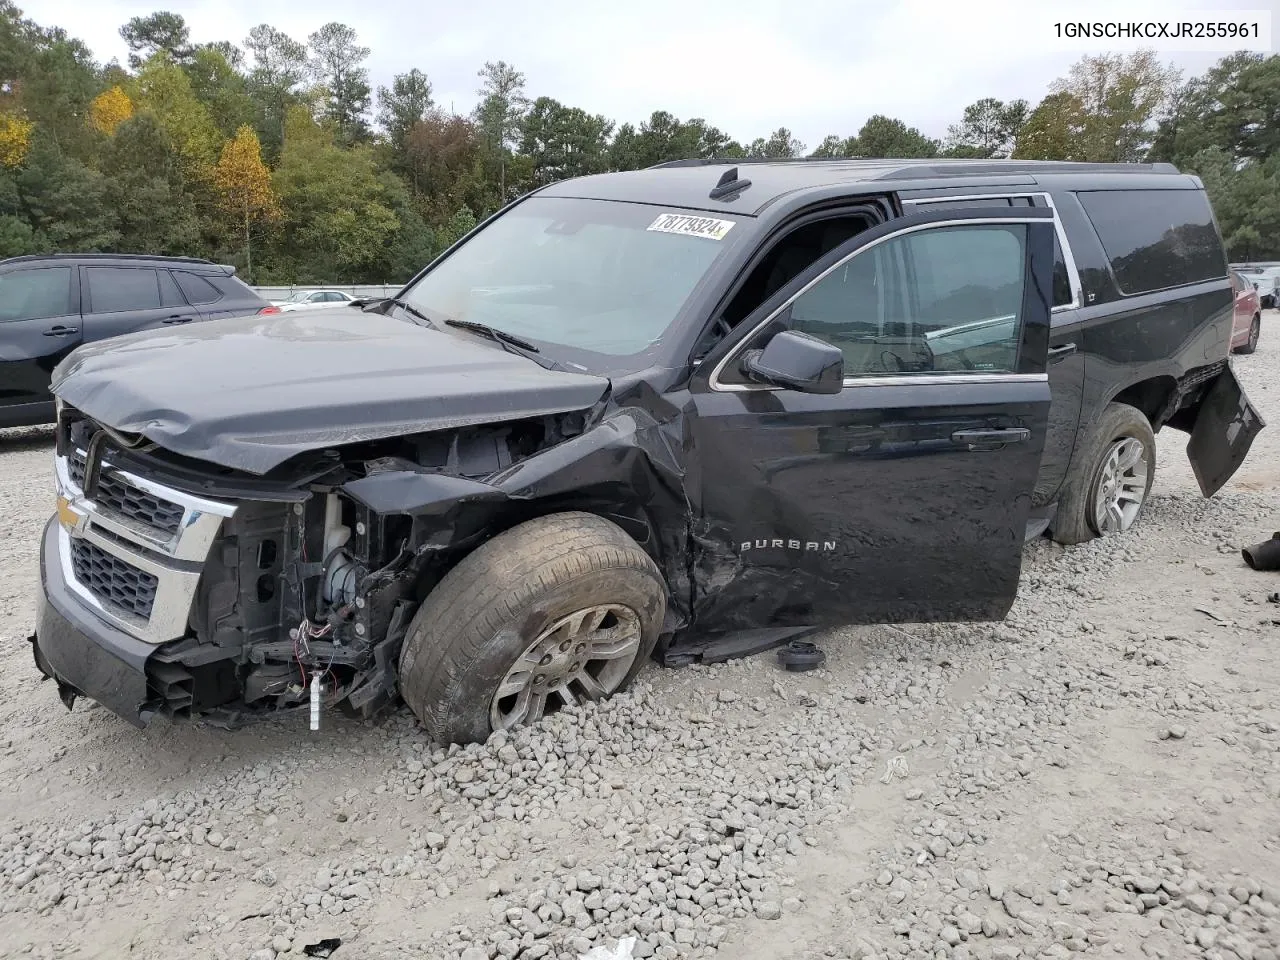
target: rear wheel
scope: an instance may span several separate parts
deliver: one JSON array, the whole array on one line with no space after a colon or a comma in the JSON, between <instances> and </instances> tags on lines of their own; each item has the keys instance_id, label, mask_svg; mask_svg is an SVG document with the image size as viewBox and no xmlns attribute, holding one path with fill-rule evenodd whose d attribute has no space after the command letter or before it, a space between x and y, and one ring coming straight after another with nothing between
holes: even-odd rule
<instances>
[{"instance_id":1,"label":"rear wheel","mask_svg":"<svg viewBox=\"0 0 1280 960\"><path fill-rule=\"evenodd\" d=\"M1059 543L1073 544L1129 530L1140 518L1155 475L1155 438L1149 422L1142 412L1126 404L1112 403L1107 406L1091 431L1069 472L1052 526L1052 538Z\"/></svg>"},{"instance_id":2,"label":"rear wheel","mask_svg":"<svg viewBox=\"0 0 1280 960\"><path fill-rule=\"evenodd\" d=\"M1260 336L1260 314L1255 314L1251 323L1247 342L1239 347L1237 352L1243 354L1252 354L1256 349Z\"/></svg>"},{"instance_id":3,"label":"rear wheel","mask_svg":"<svg viewBox=\"0 0 1280 960\"><path fill-rule=\"evenodd\" d=\"M665 585L653 561L620 527L595 515L574 512L553 515L524 523L483 544L448 573L422 603L409 628L400 662L401 694L433 739L441 743L483 741L493 732L532 723L562 707L606 698L628 686L653 650L665 613Z\"/></svg>"}]
</instances>

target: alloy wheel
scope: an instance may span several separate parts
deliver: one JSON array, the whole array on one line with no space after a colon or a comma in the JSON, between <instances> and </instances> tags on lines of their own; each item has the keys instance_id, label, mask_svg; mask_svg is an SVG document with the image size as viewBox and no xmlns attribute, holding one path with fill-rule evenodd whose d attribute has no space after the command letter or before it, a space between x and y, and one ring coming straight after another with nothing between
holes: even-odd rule
<instances>
[{"instance_id":1,"label":"alloy wheel","mask_svg":"<svg viewBox=\"0 0 1280 960\"><path fill-rule=\"evenodd\" d=\"M493 730L506 730L536 721L558 708L607 697L619 689L628 675L641 645L642 635L640 618L631 608L618 604L602 604L579 610L557 620L541 632L510 668L495 692L489 711Z\"/></svg>"},{"instance_id":2,"label":"alloy wheel","mask_svg":"<svg viewBox=\"0 0 1280 960\"><path fill-rule=\"evenodd\" d=\"M1112 443L1104 459L1097 483L1094 500L1094 521L1099 534L1122 533L1130 528L1140 513L1145 499L1150 469L1150 456L1144 443L1136 437L1123 437Z\"/></svg>"}]
</instances>

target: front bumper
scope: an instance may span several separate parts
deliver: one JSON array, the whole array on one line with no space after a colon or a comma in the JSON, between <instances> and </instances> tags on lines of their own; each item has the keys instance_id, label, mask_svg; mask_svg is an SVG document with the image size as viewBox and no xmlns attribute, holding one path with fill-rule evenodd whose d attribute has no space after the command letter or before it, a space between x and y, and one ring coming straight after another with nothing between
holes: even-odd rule
<instances>
[{"instance_id":1,"label":"front bumper","mask_svg":"<svg viewBox=\"0 0 1280 960\"><path fill-rule=\"evenodd\" d=\"M64 576L58 550L58 524L55 516L44 529L41 552L41 589L38 601L36 633L30 638L36 663L41 672L57 682L64 702L70 707L76 696L85 696L96 701L135 726L145 727L153 714L147 709L148 691L146 665L157 646L138 639L105 622L86 609L70 590Z\"/></svg>"}]
</instances>

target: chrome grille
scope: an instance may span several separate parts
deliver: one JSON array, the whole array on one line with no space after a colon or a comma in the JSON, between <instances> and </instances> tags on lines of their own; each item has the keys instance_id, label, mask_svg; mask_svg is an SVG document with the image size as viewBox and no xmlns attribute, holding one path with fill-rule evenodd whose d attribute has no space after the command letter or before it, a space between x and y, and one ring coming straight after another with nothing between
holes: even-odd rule
<instances>
[{"instance_id":1,"label":"chrome grille","mask_svg":"<svg viewBox=\"0 0 1280 960\"><path fill-rule=\"evenodd\" d=\"M82 437L70 436L68 453L55 457L55 474L59 503L59 558L67 585L85 607L124 632L154 645L179 638L187 631L190 611L207 554L225 518L233 516L237 505L192 494L112 464L112 450L105 449L93 498L84 496L85 452Z\"/></svg>"},{"instance_id":2,"label":"chrome grille","mask_svg":"<svg viewBox=\"0 0 1280 960\"><path fill-rule=\"evenodd\" d=\"M184 512L181 505L164 500L133 485L116 475L102 469L100 473L94 500L99 506L171 536L179 530ZM71 479L77 487L83 488L85 465L84 455L77 451L69 459L68 468Z\"/></svg>"},{"instance_id":3,"label":"chrome grille","mask_svg":"<svg viewBox=\"0 0 1280 960\"><path fill-rule=\"evenodd\" d=\"M158 585L158 578L107 552L95 544L83 539L71 539L70 546L72 568L78 582L88 589L103 602L145 620L151 616Z\"/></svg>"}]
</instances>

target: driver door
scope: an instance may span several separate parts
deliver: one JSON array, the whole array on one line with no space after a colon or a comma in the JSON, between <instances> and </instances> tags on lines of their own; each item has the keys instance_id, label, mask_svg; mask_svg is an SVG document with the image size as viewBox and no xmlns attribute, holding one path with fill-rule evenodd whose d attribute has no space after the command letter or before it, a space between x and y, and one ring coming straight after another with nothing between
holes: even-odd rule
<instances>
[{"instance_id":1,"label":"driver door","mask_svg":"<svg viewBox=\"0 0 1280 960\"><path fill-rule=\"evenodd\" d=\"M759 627L1002 619L1016 596L1026 524L1047 430L1050 397L1046 367L1052 287L1053 223L1048 209L953 210L902 217L865 231L819 260L765 302L701 363L690 384L694 415L689 419L694 463L688 482L695 518L694 623L708 633ZM843 354L843 386L834 393L818 393L745 371L776 334L790 330L817 337Z\"/></svg>"}]
</instances>

